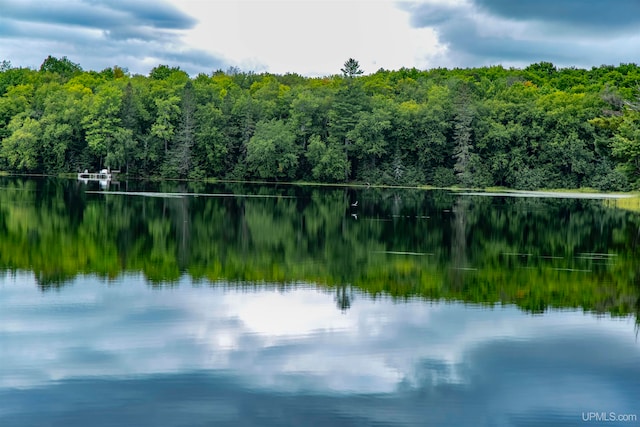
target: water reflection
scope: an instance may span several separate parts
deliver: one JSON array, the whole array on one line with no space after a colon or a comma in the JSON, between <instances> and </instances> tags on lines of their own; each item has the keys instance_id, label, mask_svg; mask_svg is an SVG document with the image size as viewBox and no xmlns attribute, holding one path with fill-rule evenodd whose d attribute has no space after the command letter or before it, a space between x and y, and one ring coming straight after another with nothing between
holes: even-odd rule
<instances>
[{"instance_id":1,"label":"water reflection","mask_svg":"<svg viewBox=\"0 0 640 427\"><path fill-rule=\"evenodd\" d=\"M599 200L513 198L393 189L331 189L265 186L157 183L107 193L71 180L0 178L0 426L79 425L348 425L583 425L583 412L640 413L640 346L637 339L640 309L640 217Z\"/></svg>"},{"instance_id":2,"label":"water reflection","mask_svg":"<svg viewBox=\"0 0 640 427\"><path fill-rule=\"evenodd\" d=\"M141 275L128 275L111 282L91 276L78 277L61 292L39 295L32 276L22 274L1 278L0 371L0 424L4 426L42 425L46 421L56 425L123 425L185 425L199 425L208 422L251 425L368 425L521 425L547 421L551 425L578 425L582 411L598 410L637 414L640 394L640 346L633 335L634 320L595 317L578 311L552 311L543 316L527 315L514 306L488 308L472 304L426 302L413 299L400 303L385 297L375 299L353 290L353 303L348 311L337 310L333 293L310 285L293 286L284 291L273 285L250 289L227 284L195 284L184 275L177 287L151 290Z\"/></svg>"},{"instance_id":3,"label":"water reflection","mask_svg":"<svg viewBox=\"0 0 640 427\"><path fill-rule=\"evenodd\" d=\"M72 180L0 178L0 270L34 271L39 287L44 291L69 284L77 275L92 274L110 278L141 272L154 287L178 282L184 274L195 280L259 283L317 283L334 290L338 307L348 311L351 302L343 287L352 286L373 295L384 294L402 298L419 297L487 304L513 303L529 312L543 312L549 308L580 307L589 311L619 315L640 314L639 214L613 208L603 200L490 197L435 191L366 188L362 189L263 186L234 184L202 184L168 183L125 185L126 191L103 192Z\"/></svg>"}]
</instances>

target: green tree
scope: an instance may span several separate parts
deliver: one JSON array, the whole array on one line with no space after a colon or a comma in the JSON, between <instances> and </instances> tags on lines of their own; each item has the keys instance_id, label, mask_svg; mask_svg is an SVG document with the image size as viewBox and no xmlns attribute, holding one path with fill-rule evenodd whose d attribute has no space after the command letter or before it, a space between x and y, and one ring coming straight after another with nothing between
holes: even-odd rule
<instances>
[{"instance_id":1,"label":"green tree","mask_svg":"<svg viewBox=\"0 0 640 427\"><path fill-rule=\"evenodd\" d=\"M249 90L253 99L256 101L260 116L264 121L272 118L287 119L289 107L290 87L282 84L273 76L268 75L260 80L253 83Z\"/></svg>"},{"instance_id":2,"label":"green tree","mask_svg":"<svg viewBox=\"0 0 640 427\"><path fill-rule=\"evenodd\" d=\"M195 113L196 109L195 100L195 96L192 83L188 81L183 90L182 95L180 112L181 118L171 153L165 160L166 164L165 169L165 176L184 178L188 177L192 171L193 159L193 149L195 144L196 124Z\"/></svg>"},{"instance_id":3,"label":"green tree","mask_svg":"<svg viewBox=\"0 0 640 427\"><path fill-rule=\"evenodd\" d=\"M18 163L6 147L37 147L35 171L51 173L102 166L123 167L132 175L248 178L346 181L354 179L373 182L457 184L479 186L494 185L522 188L593 186L621 190L640 178L635 161L637 83L640 79L640 67L635 64L595 67L591 69L560 68L544 61L519 70L500 66L459 69L436 68L424 71L416 69L384 70L365 76L358 62L351 57L336 76L309 79L295 74L277 75L228 70L191 78L177 66L158 65L147 76L131 75L118 65L98 72L85 70L65 58L48 57L38 71L12 67L7 61L0 66L0 142L12 137L0 153L0 169L32 168L33 162ZM294 143L267 143L259 133L252 143L259 122L268 123L276 119L294 136ZM279 165L256 158L257 147L267 153L285 153Z\"/></svg>"},{"instance_id":4,"label":"green tree","mask_svg":"<svg viewBox=\"0 0 640 427\"><path fill-rule=\"evenodd\" d=\"M99 159L99 167L105 166L109 168L118 168L124 165L126 161L126 155L130 148L132 137L132 131L123 127L120 112L123 95L121 90L114 83L108 82L100 86L97 92L90 100L87 114L84 118L83 122L87 143L89 147Z\"/></svg>"},{"instance_id":5,"label":"green tree","mask_svg":"<svg viewBox=\"0 0 640 427\"><path fill-rule=\"evenodd\" d=\"M353 156L354 152L353 141L350 137L350 133L355 127L358 122L361 112L369 109L369 100L363 90L361 84L356 81L349 81L343 85L335 92L333 105L328 115L329 121L328 125L329 133L328 139L333 144L338 144L343 146L342 151L345 156L345 162L340 162L348 168L344 170L345 181L351 178L351 167L354 159Z\"/></svg>"},{"instance_id":6,"label":"green tree","mask_svg":"<svg viewBox=\"0 0 640 427\"><path fill-rule=\"evenodd\" d=\"M341 71L346 78L352 78L363 74L363 70L361 69L358 61L350 57L344 64L344 68L341 68Z\"/></svg>"},{"instance_id":7,"label":"green tree","mask_svg":"<svg viewBox=\"0 0 640 427\"><path fill-rule=\"evenodd\" d=\"M612 141L612 152L615 157L619 159L623 166L631 181L636 182L640 179L640 112L628 109L625 113L623 118Z\"/></svg>"},{"instance_id":8,"label":"green tree","mask_svg":"<svg viewBox=\"0 0 640 427\"><path fill-rule=\"evenodd\" d=\"M329 135L327 126L329 119L328 115L331 104L330 94L326 86L314 89L306 88L300 91L291 102L290 120L291 120L298 136L301 139L303 148L305 148L310 136L315 134L325 138Z\"/></svg>"},{"instance_id":9,"label":"green tree","mask_svg":"<svg viewBox=\"0 0 640 427\"><path fill-rule=\"evenodd\" d=\"M224 174L224 162L228 151L225 142L225 138L223 130L225 123L223 112L212 101L198 108L195 114L196 126L194 154L194 163L199 171L207 176L222 177Z\"/></svg>"},{"instance_id":10,"label":"green tree","mask_svg":"<svg viewBox=\"0 0 640 427\"><path fill-rule=\"evenodd\" d=\"M359 158L365 161L366 167L376 168L376 161L384 157L388 154L388 133L391 128L391 113L387 109L379 108L371 112L361 112L357 122L352 130L347 133L347 138L354 142L357 153Z\"/></svg>"},{"instance_id":11,"label":"green tree","mask_svg":"<svg viewBox=\"0 0 640 427\"><path fill-rule=\"evenodd\" d=\"M248 176L246 170L248 166L246 159L249 142L255 131L257 122L261 120L260 116L259 105L253 99L248 92L238 89L234 96L227 96L223 105L223 111L227 117L226 124L224 128L225 144L228 153L225 159L225 167L228 176L238 179L242 179Z\"/></svg>"},{"instance_id":12,"label":"green tree","mask_svg":"<svg viewBox=\"0 0 640 427\"><path fill-rule=\"evenodd\" d=\"M250 171L256 176L260 178L267 179L273 178L277 179L288 178L290 179L294 177L298 163L298 152L295 142L295 135L291 130L287 124L280 120L273 119L269 121L261 121L257 123L255 133L251 138L247 146L247 165Z\"/></svg>"},{"instance_id":13,"label":"green tree","mask_svg":"<svg viewBox=\"0 0 640 427\"><path fill-rule=\"evenodd\" d=\"M339 182L344 181L344 171L349 169L346 158L340 145L334 144L327 145L318 135L311 136L307 149L306 157L312 169L312 177L316 180L326 182Z\"/></svg>"},{"instance_id":14,"label":"green tree","mask_svg":"<svg viewBox=\"0 0 640 427\"><path fill-rule=\"evenodd\" d=\"M23 113L14 117L11 121L8 127L10 136L2 140L2 148L1 155L5 158L12 169L22 172L35 172L39 170L41 154L39 148L39 137L41 133L40 123L36 120Z\"/></svg>"},{"instance_id":15,"label":"green tree","mask_svg":"<svg viewBox=\"0 0 640 427\"><path fill-rule=\"evenodd\" d=\"M169 149L169 143L173 140L175 132L175 122L180 112L179 104L180 98L176 96L171 96L165 99L159 98L155 98L156 113L156 117L150 131L150 135L158 140L164 148L164 155L167 156ZM147 157L151 159L154 157L150 152Z\"/></svg>"},{"instance_id":16,"label":"green tree","mask_svg":"<svg viewBox=\"0 0 640 427\"><path fill-rule=\"evenodd\" d=\"M10 132L7 126L13 117L21 113L25 112L30 108L34 93L34 86L31 84L20 84L18 85L9 87L7 91L0 99L0 139L9 136Z\"/></svg>"},{"instance_id":17,"label":"green tree","mask_svg":"<svg viewBox=\"0 0 640 427\"><path fill-rule=\"evenodd\" d=\"M130 131L132 137L125 146L125 170L128 175L130 172L130 167L136 160L140 158L141 150L138 148L149 140L144 136L150 120L150 115L143 103L138 89L134 87L130 80L124 89L120 113L122 127Z\"/></svg>"},{"instance_id":18,"label":"green tree","mask_svg":"<svg viewBox=\"0 0 640 427\"><path fill-rule=\"evenodd\" d=\"M172 77L173 75L178 74L188 77L185 72L180 69L180 67L171 67L167 65L162 64L155 67L150 71L149 78L153 80L166 80Z\"/></svg>"},{"instance_id":19,"label":"green tree","mask_svg":"<svg viewBox=\"0 0 640 427\"><path fill-rule=\"evenodd\" d=\"M459 183L466 187L473 185L473 173L472 169L474 153L472 129L472 123L474 116L474 111L466 88L463 87L456 103L456 111L454 121L454 135L453 135L455 147L454 154L455 163L454 168Z\"/></svg>"},{"instance_id":20,"label":"green tree","mask_svg":"<svg viewBox=\"0 0 640 427\"><path fill-rule=\"evenodd\" d=\"M68 80L73 77L82 73L82 69L79 64L75 63L71 61L65 56L60 59L54 57L50 55L43 61L40 67L40 72L47 72L56 74L60 76L65 80Z\"/></svg>"},{"instance_id":21,"label":"green tree","mask_svg":"<svg viewBox=\"0 0 640 427\"><path fill-rule=\"evenodd\" d=\"M44 110L40 121L42 128L41 144L43 152L50 153L43 157L43 169L45 173L73 171L78 171L86 168L92 163L88 153L83 121L88 111L87 107L93 95L91 89L80 83L76 79L72 79L63 86L47 94L44 104Z\"/></svg>"}]
</instances>

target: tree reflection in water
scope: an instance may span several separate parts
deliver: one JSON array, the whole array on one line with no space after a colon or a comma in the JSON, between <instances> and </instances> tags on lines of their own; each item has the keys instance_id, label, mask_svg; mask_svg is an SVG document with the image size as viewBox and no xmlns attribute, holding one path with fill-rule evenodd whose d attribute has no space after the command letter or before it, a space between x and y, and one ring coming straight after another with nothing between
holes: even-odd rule
<instances>
[{"instance_id":1,"label":"tree reflection in water","mask_svg":"<svg viewBox=\"0 0 640 427\"><path fill-rule=\"evenodd\" d=\"M126 272L142 272L151 285L176 284L184 274L197 281L237 283L243 285L314 283L334 290L337 308L346 312L353 304L351 289L358 289L374 296L382 293L399 298L417 297L487 304L514 304L529 312L541 312L550 307L581 307L585 310L623 316L640 314L640 268L637 261L640 250L640 217L637 213L611 207L599 200L490 197L463 195L445 191L367 188L361 189L192 183L126 184L130 191L180 193L174 198L87 192L86 185L69 180L2 177L0 195L0 268L6 271L32 271L42 291L62 286L81 273L115 278ZM353 200L358 200L358 222L351 218Z\"/></svg>"}]
</instances>

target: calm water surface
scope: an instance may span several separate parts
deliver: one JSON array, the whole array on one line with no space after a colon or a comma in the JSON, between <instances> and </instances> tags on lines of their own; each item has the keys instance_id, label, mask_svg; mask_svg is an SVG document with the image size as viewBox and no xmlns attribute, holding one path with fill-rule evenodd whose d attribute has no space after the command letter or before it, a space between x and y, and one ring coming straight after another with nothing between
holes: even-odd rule
<instances>
[{"instance_id":1,"label":"calm water surface","mask_svg":"<svg viewBox=\"0 0 640 427\"><path fill-rule=\"evenodd\" d=\"M615 201L496 197L410 190L328 189L226 185L189 187L176 184L115 189L129 194L105 194L97 188L69 181L2 178L0 192L0 426L421 426L640 425L640 348L637 319L640 312L639 214L615 208Z\"/></svg>"}]
</instances>

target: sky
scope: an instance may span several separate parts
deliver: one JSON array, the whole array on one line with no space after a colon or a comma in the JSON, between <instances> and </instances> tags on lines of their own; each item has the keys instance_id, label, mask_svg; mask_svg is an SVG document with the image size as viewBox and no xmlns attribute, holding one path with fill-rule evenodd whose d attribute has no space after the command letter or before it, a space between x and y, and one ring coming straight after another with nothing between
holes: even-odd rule
<instances>
[{"instance_id":1,"label":"sky","mask_svg":"<svg viewBox=\"0 0 640 427\"><path fill-rule=\"evenodd\" d=\"M99 70L116 65L126 68L132 73L145 74L159 64L178 66L192 75L236 67L244 71L302 74L308 76L337 75L347 58L356 58L366 74L382 69L392 70L401 68L470 67L496 65L521 68L540 61L549 61L560 67L588 68L605 64L638 63L640 52L640 0L426 0L404 1L378 0L0 0L0 60L9 60L13 66L38 68L47 56L66 57L87 70Z\"/></svg>"}]
</instances>

